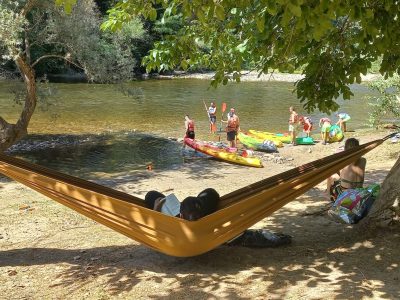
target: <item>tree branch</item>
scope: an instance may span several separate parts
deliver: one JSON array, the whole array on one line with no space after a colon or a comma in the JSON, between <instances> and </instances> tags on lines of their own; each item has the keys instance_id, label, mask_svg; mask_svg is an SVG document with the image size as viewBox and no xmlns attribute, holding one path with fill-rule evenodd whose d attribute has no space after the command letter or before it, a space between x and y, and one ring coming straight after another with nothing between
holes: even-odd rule
<instances>
[{"instance_id":1,"label":"tree branch","mask_svg":"<svg viewBox=\"0 0 400 300\"><path fill-rule=\"evenodd\" d=\"M84 70L84 68L71 60L67 57L59 55L44 55L39 58L33 63L32 63L31 67L34 68L41 60L49 58L53 58L62 59L69 63L70 63L80 69Z\"/></svg>"},{"instance_id":2,"label":"tree branch","mask_svg":"<svg viewBox=\"0 0 400 300\"><path fill-rule=\"evenodd\" d=\"M24 17L26 17L26 16L29 12L35 5L36 0L28 0L24 7L22 9L20 14Z\"/></svg>"}]
</instances>

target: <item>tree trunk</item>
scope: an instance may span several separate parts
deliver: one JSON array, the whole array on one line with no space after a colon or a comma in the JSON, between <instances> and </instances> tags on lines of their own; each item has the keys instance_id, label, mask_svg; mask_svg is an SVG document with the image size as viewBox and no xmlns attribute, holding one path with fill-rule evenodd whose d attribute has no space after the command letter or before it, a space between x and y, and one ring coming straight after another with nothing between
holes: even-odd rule
<instances>
[{"instance_id":1,"label":"tree trunk","mask_svg":"<svg viewBox=\"0 0 400 300\"><path fill-rule=\"evenodd\" d=\"M392 221L399 213L400 189L400 156L397 161L388 174L381 186L380 194L374 203L369 213L359 224L370 227L380 227L389 225Z\"/></svg>"},{"instance_id":2,"label":"tree trunk","mask_svg":"<svg viewBox=\"0 0 400 300\"><path fill-rule=\"evenodd\" d=\"M31 118L34 112L37 102L35 75L33 68L27 63L21 55L16 55L15 60L16 64L20 71L23 80L24 80L27 92L23 109L19 118L16 124L11 124L7 122L0 116L0 152L5 150L17 141L23 137L27 134L27 129Z\"/></svg>"}]
</instances>

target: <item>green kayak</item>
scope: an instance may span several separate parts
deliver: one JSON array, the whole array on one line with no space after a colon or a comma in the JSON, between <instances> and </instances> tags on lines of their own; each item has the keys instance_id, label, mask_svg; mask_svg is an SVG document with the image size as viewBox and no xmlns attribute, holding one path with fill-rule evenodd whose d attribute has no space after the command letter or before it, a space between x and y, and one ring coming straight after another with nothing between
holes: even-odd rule
<instances>
[{"instance_id":1,"label":"green kayak","mask_svg":"<svg viewBox=\"0 0 400 300\"><path fill-rule=\"evenodd\" d=\"M278 133L265 132L253 130L249 130L249 133L253 136L266 140L270 139L273 140L279 140L284 143L290 143L290 137L288 134ZM296 138L296 143L299 145L309 145L314 144L314 141L312 137L300 137Z\"/></svg>"},{"instance_id":2,"label":"green kayak","mask_svg":"<svg viewBox=\"0 0 400 300\"><path fill-rule=\"evenodd\" d=\"M238 137L239 141L248 148L255 150L269 152L277 152L277 147L273 141L259 139L253 136L245 134L241 132L239 132Z\"/></svg>"}]
</instances>

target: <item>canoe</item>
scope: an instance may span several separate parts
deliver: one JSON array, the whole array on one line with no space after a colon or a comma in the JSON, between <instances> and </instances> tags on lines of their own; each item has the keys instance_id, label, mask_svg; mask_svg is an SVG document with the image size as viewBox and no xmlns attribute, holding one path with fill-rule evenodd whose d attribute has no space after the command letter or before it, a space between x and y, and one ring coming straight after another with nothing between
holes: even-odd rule
<instances>
[{"instance_id":1,"label":"canoe","mask_svg":"<svg viewBox=\"0 0 400 300\"><path fill-rule=\"evenodd\" d=\"M256 138L256 137L245 134L241 132L239 132L238 137L239 141L248 148L254 149L255 150L268 152L272 153L273 152L277 152L277 147L274 142L268 140L264 140Z\"/></svg>"},{"instance_id":2,"label":"canoe","mask_svg":"<svg viewBox=\"0 0 400 300\"><path fill-rule=\"evenodd\" d=\"M216 147L207 143L208 142L203 142L184 137L184 143L188 146L198 151L211 156L215 158L226 162L233 163L241 165L256 167L263 167L261 160L257 157L244 157L240 155L236 152L230 152L224 149L216 149Z\"/></svg>"},{"instance_id":3,"label":"canoe","mask_svg":"<svg viewBox=\"0 0 400 300\"><path fill-rule=\"evenodd\" d=\"M254 130L250 129L252 130L249 130L249 133L254 136L263 139L267 139L275 141L276 140L280 141L283 143L291 143L291 138L288 134L280 133L276 133L266 132ZM307 145L314 144L314 141L312 137L297 137L296 139L296 143L300 145Z\"/></svg>"}]
</instances>

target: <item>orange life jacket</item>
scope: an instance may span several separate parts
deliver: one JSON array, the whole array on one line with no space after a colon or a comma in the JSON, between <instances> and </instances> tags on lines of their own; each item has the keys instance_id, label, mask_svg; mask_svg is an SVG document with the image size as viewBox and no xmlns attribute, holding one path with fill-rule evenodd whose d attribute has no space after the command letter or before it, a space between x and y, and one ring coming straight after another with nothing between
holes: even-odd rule
<instances>
[{"instance_id":1,"label":"orange life jacket","mask_svg":"<svg viewBox=\"0 0 400 300\"><path fill-rule=\"evenodd\" d=\"M238 118L236 117L230 117L228 120L227 127L227 131L236 131L238 126Z\"/></svg>"}]
</instances>

